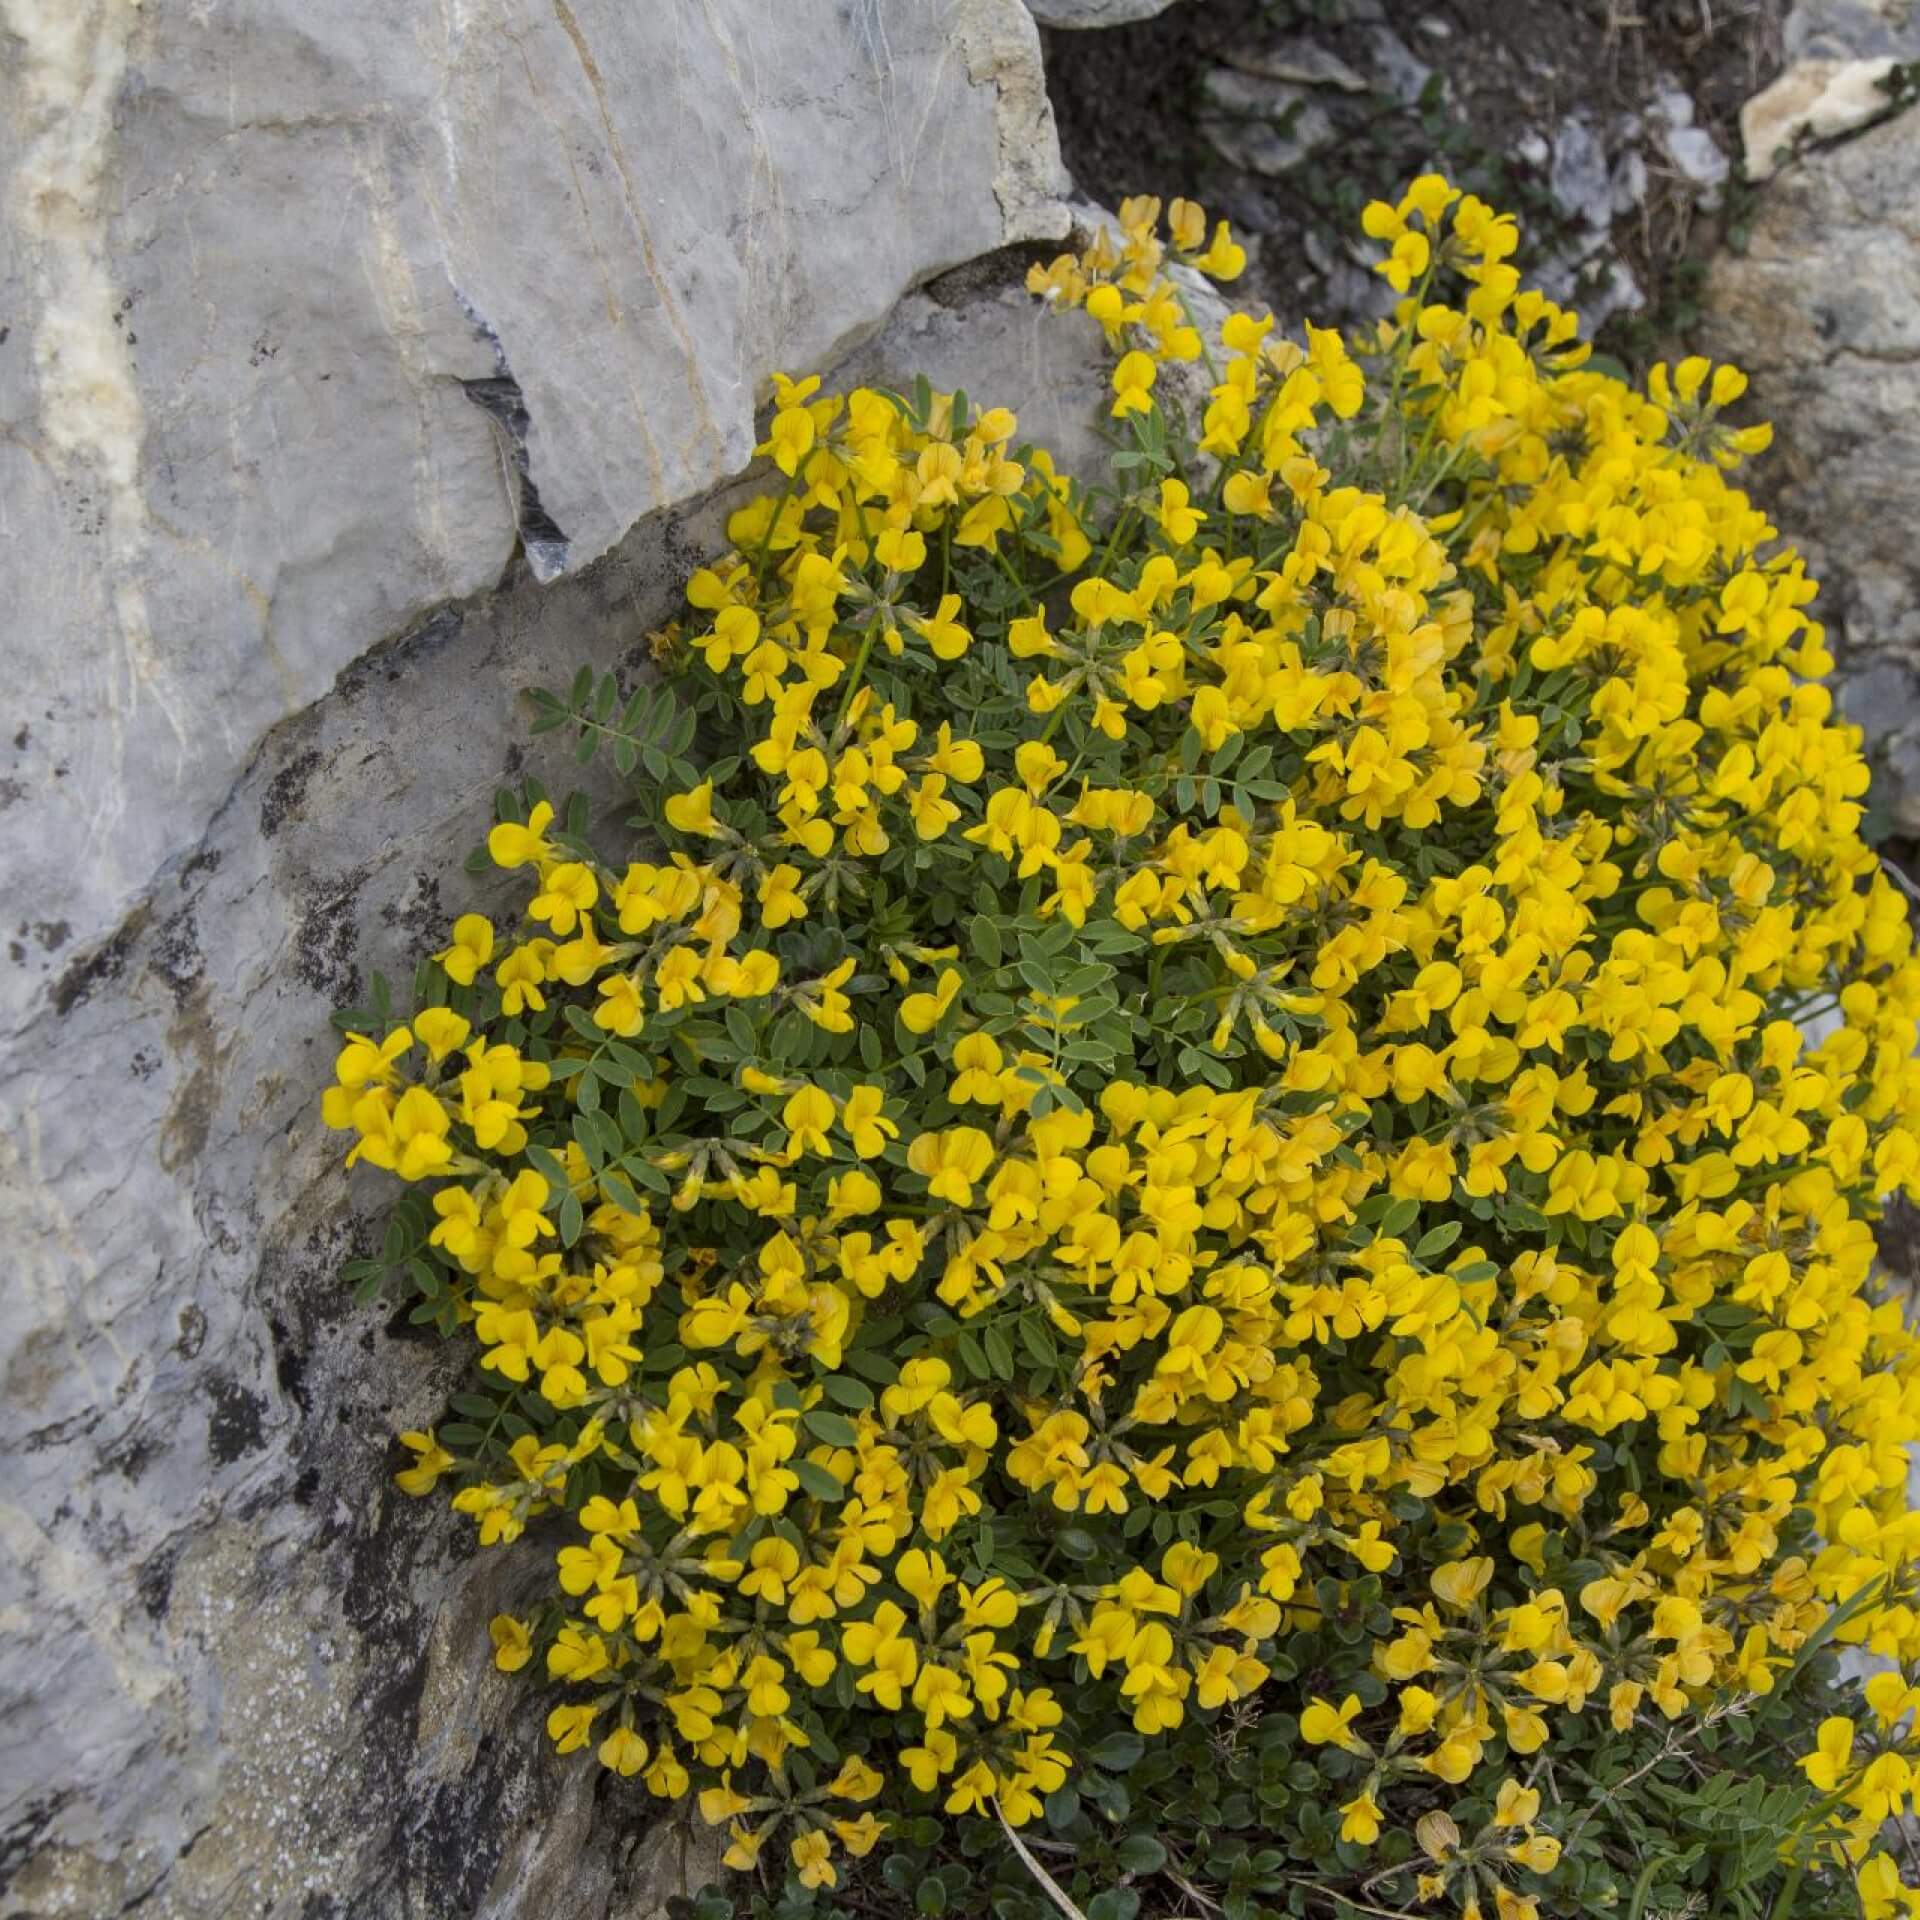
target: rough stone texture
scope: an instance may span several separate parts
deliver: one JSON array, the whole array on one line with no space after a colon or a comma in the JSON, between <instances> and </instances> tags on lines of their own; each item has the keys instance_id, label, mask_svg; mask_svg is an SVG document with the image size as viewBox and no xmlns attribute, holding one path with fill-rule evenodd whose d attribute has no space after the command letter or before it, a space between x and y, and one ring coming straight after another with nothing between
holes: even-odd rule
<instances>
[{"instance_id":1,"label":"rough stone texture","mask_svg":"<svg viewBox=\"0 0 1920 1920\"><path fill-rule=\"evenodd\" d=\"M1746 174L1755 182L1769 180L1801 145L1825 143L1877 120L1890 112L1892 103L1887 84L1897 65L1890 56L1862 59L1807 59L1795 63L1745 105L1740 116Z\"/></svg>"},{"instance_id":2,"label":"rough stone texture","mask_svg":"<svg viewBox=\"0 0 1920 1920\"><path fill-rule=\"evenodd\" d=\"M344 672L332 693L271 732L199 841L106 947L67 959L55 992L14 1042L6 1080L0 1214L15 1267L3 1398L15 1454L0 1507L0 1604L9 1634L0 1671L0 1915L275 1920L652 1920L664 1891L709 1877L711 1858L678 1859L685 1836L633 1787L543 1751L536 1691L489 1668L485 1620L542 1578L538 1552L470 1558L465 1523L392 1490L392 1432L435 1415L449 1380L434 1348L383 1309L352 1310L336 1277L388 1189L378 1176L348 1180L315 1105L332 1060L327 1011L359 996L373 967L403 981L455 912L488 896L460 867L501 780L532 771L564 791L572 768L562 745L527 743L520 689L565 679L577 660L638 672L648 629L673 614L686 572L719 543L725 496L646 520L580 574L542 587L521 568L503 589L438 613ZM915 371L1016 409L1029 433L1090 462L1106 379L1096 331L1083 316L1047 317L1019 289L1025 254L966 268L915 293L842 375L905 382Z\"/></svg>"},{"instance_id":3,"label":"rough stone texture","mask_svg":"<svg viewBox=\"0 0 1920 1920\"><path fill-rule=\"evenodd\" d=\"M1010 241L1063 232L1059 168L1032 22L1019 0L648 0L480 0L429 10L371 0L220 0L144 8L134 0L0 0L0 150L9 161L0 234L0 526L13 556L10 753L0 752L12 889L63 939L4 968L0 1022L17 1021L72 953L110 935L165 863L191 847L266 728L312 702L365 646L498 581L522 531L536 573L580 568L643 515L698 493L743 463L769 370L831 359L917 281Z\"/></svg>"},{"instance_id":4,"label":"rough stone texture","mask_svg":"<svg viewBox=\"0 0 1920 1920\"><path fill-rule=\"evenodd\" d=\"M1920 9L1907 0L1800 0L1782 25L1782 43L1788 66L1771 85L1747 101L1740 118L1747 176L1755 181L1769 179L1786 159L1828 140L1838 138L1887 115L1894 106L1886 84L1897 65L1920 61Z\"/></svg>"},{"instance_id":5,"label":"rough stone texture","mask_svg":"<svg viewBox=\"0 0 1920 1920\"><path fill-rule=\"evenodd\" d=\"M1308 85L1225 66L1214 69L1205 79L1206 101L1201 123L1209 140L1229 164L1269 177L1282 177L1328 145L1337 136L1334 121Z\"/></svg>"},{"instance_id":6,"label":"rough stone texture","mask_svg":"<svg viewBox=\"0 0 1920 1920\"><path fill-rule=\"evenodd\" d=\"M1027 0L1032 12L1042 24L1053 28L1096 29L1125 25L1153 17L1167 10L1175 0Z\"/></svg>"},{"instance_id":7,"label":"rough stone texture","mask_svg":"<svg viewBox=\"0 0 1920 1920\"><path fill-rule=\"evenodd\" d=\"M1777 444L1753 469L1754 483L1782 529L1804 548L1824 588L1818 609L1840 656L1842 703L1864 727L1881 766L1875 797L1903 833L1920 833L1920 561L1912 536L1920 458L1920 117L1909 113L1783 171L1761 196L1746 252L1717 259L1707 286L1708 348L1752 372L1754 408L1776 423Z\"/></svg>"},{"instance_id":8,"label":"rough stone texture","mask_svg":"<svg viewBox=\"0 0 1920 1920\"><path fill-rule=\"evenodd\" d=\"M1889 56L1908 62L1920 56L1920 11L1908 0L1803 0L1790 11L1782 27L1783 50L1788 61L1804 58L1844 59Z\"/></svg>"},{"instance_id":9,"label":"rough stone texture","mask_svg":"<svg viewBox=\"0 0 1920 1920\"><path fill-rule=\"evenodd\" d=\"M141 1913L143 1920L649 1920L680 1875L681 1836L642 1795L545 1752L532 1695L487 1666L484 1624L524 1572L474 1560L443 1510L393 1493L391 1433L435 1414L448 1384L432 1347L339 1288L380 1186L351 1195L315 1107L334 1052L325 1021L379 967L401 980L476 889L459 867L525 748L516 691L585 659L631 669L720 524L712 487L745 459L768 371L826 361L873 333L905 287L1068 220L1033 23L1018 0L648 0L471 0L447 9L288 0L0 0L0 534L10 558L0 836L11 915L0 1004L0 1232L10 1253L0 1381L0 1920ZM1066 407L1074 371L1000 277L966 337L939 287L908 305L971 390ZM867 346L865 364L911 375L913 334Z\"/></svg>"}]
</instances>

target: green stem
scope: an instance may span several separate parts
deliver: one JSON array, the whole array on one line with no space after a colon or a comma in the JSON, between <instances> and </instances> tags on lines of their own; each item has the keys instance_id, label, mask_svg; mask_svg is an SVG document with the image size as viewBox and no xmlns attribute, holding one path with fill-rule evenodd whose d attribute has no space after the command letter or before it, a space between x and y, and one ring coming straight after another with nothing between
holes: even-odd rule
<instances>
[{"instance_id":1,"label":"green stem","mask_svg":"<svg viewBox=\"0 0 1920 1920\"><path fill-rule=\"evenodd\" d=\"M794 474L788 475L777 499L766 529L753 560L756 589L763 583L767 560L786 505L792 497L801 476L810 463L812 455L811 449L808 455L799 463Z\"/></svg>"},{"instance_id":2,"label":"green stem","mask_svg":"<svg viewBox=\"0 0 1920 1920\"><path fill-rule=\"evenodd\" d=\"M873 644L876 627L870 624L849 670L848 679L835 719L836 732L845 722L851 705L860 684Z\"/></svg>"}]
</instances>

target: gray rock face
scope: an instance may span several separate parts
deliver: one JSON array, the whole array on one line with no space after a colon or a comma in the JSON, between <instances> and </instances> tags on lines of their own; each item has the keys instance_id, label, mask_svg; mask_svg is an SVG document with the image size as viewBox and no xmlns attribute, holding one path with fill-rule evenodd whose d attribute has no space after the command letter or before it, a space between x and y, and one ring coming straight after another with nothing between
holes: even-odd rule
<instances>
[{"instance_id":1,"label":"gray rock face","mask_svg":"<svg viewBox=\"0 0 1920 1920\"><path fill-rule=\"evenodd\" d=\"M1906 62L1920 57L1920 13L1906 0L1800 0L1788 14L1781 30L1786 60L1868 58L1887 55Z\"/></svg>"},{"instance_id":2,"label":"gray rock face","mask_svg":"<svg viewBox=\"0 0 1920 1920\"><path fill-rule=\"evenodd\" d=\"M903 290L956 263L1068 224L1033 23L1018 0L897 8L860 0L633 5L607 0L471 0L447 9L237 0L0 0L0 524L9 561L0 843L12 916L0 1003L0 1226L11 1256L0 1342L0 1917L317 1920L645 1920L676 1873L682 1837L654 1804L547 1755L529 1690L490 1672L484 1626L522 1573L473 1558L443 1512L393 1492L391 1433L435 1414L447 1382L403 1320L349 1308L336 1272L365 1241L378 1186L352 1195L315 1107L334 1052L324 1022L379 967L401 980L475 889L458 865L524 750L516 692L586 659L634 670L690 567L721 537L711 488L745 461L768 372L825 363L875 331ZM1068 405L1072 355L1001 327L1038 318L998 282L944 351L973 392ZM865 363L909 378L920 335L869 344Z\"/></svg>"},{"instance_id":3,"label":"gray rock face","mask_svg":"<svg viewBox=\"0 0 1920 1920\"><path fill-rule=\"evenodd\" d=\"M1746 172L1751 180L1766 181L1803 149L1830 142L1887 115L1893 108L1892 88L1897 64L1889 55L1862 59L1807 59L1796 62L1742 108L1741 126Z\"/></svg>"},{"instance_id":4,"label":"gray rock face","mask_svg":"<svg viewBox=\"0 0 1920 1920\"><path fill-rule=\"evenodd\" d=\"M1072 29L1095 29L1125 25L1154 17L1174 4L1174 0L1027 0L1034 15L1045 26Z\"/></svg>"},{"instance_id":5,"label":"gray rock face","mask_svg":"<svg viewBox=\"0 0 1920 1920\"><path fill-rule=\"evenodd\" d=\"M0 1019L18 1019L72 952L110 934L164 863L190 848L266 728L314 701L365 646L498 581L521 531L538 574L587 565L643 515L709 488L750 453L753 407L771 368L830 360L917 281L1010 241L1062 233L1059 168L1031 20L1017 0L903 9L825 0L634 6L622 0L483 0L426 15L379 0L220 0L166 9L124 0L0 0L0 149L13 158L0 251L0 485L15 579L6 785L14 887L66 940L4 969Z\"/></svg>"},{"instance_id":6,"label":"gray rock face","mask_svg":"<svg viewBox=\"0 0 1920 1920\"><path fill-rule=\"evenodd\" d=\"M1753 469L1757 490L1804 550L1824 589L1817 608L1839 656L1846 710L1864 726L1881 765L1875 785L1901 832L1920 833L1920 564L1911 535L1920 487L1920 122L1908 115L1789 168L1765 190L1744 256L1722 256L1711 270L1706 297L1712 351L1750 370L1756 410L1776 423L1776 446Z\"/></svg>"},{"instance_id":7,"label":"gray rock face","mask_svg":"<svg viewBox=\"0 0 1920 1920\"><path fill-rule=\"evenodd\" d=\"M1201 124L1211 144L1231 165L1270 177L1284 176L1333 141L1337 132L1333 120L1311 86L1223 65L1207 74Z\"/></svg>"}]
</instances>

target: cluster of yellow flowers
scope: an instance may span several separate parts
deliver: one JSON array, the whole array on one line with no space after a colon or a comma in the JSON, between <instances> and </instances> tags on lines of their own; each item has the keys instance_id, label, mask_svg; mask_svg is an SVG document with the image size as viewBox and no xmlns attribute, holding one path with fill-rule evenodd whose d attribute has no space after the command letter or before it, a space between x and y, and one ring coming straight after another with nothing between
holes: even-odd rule
<instances>
[{"instance_id":1,"label":"cluster of yellow flowers","mask_svg":"<svg viewBox=\"0 0 1920 1920\"><path fill-rule=\"evenodd\" d=\"M1920 1347L1868 1286L1879 1196L1920 1185L1919 982L1903 903L1862 841L1859 737L1834 717L1806 572L1726 472L1765 438L1723 421L1742 377L1687 359L1640 391L1588 366L1573 316L1518 283L1513 221L1430 176L1365 217L1402 306L1371 338L1195 318L1191 273L1236 274L1240 251L1186 202L1128 202L1116 232L1033 272L1034 291L1106 330L1124 480L1110 496L1058 472L1004 409L782 381L764 446L778 485L740 511L659 651L698 725L708 775L666 798L649 858L608 864L544 800L492 829L490 855L531 889L517 925L464 914L438 958L446 1002L343 1049L325 1113L363 1160L430 1189L429 1260L478 1365L473 1427L410 1435L409 1492L451 1473L486 1545L559 1524L556 1603L492 1627L502 1668L542 1659L566 1693L549 1733L728 1827L736 1866L777 1836L802 1884L827 1887L912 1794L1026 1823L1113 1724L1154 1736L1256 1697L1350 1760L1343 1840L1422 1822L1417 1899L1526 1920L1562 1856L1524 1767L1582 1715L1625 1729L1773 1687L1843 1602L1842 1639L1920 1662L1906 1448L1920 1431ZM1855 1858L1916 1790L1894 1728L1916 1696L1897 1674L1875 1683L1873 1755L1830 1721L1806 1770L1844 1813ZM1375 1686L1289 1691L1273 1656L1366 1575L1383 1584L1394 1626L1353 1653ZM1199 421L1155 390L1167 360L1206 364ZM1880 1856L1860 1872L1877 1914L1920 1910ZM1470 1788L1496 1809L1471 1841L1446 1812Z\"/></svg>"}]
</instances>

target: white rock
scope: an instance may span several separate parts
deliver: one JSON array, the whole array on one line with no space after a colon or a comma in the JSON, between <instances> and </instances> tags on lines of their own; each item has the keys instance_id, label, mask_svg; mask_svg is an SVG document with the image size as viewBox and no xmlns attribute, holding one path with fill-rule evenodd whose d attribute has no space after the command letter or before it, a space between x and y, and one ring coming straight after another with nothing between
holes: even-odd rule
<instances>
[{"instance_id":1,"label":"white rock","mask_svg":"<svg viewBox=\"0 0 1920 1920\"><path fill-rule=\"evenodd\" d=\"M1099 29L1130 24L1156 16L1173 4L1175 0L1027 0L1034 15L1045 26L1072 29Z\"/></svg>"},{"instance_id":2,"label":"white rock","mask_svg":"<svg viewBox=\"0 0 1920 1920\"><path fill-rule=\"evenodd\" d=\"M1709 323L1699 349L1749 371L1754 412L1775 423L1775 446L1739 476L1807 557L1823 589L1813 611L1826 628L1848 714L1862 725L1877 768L1872 798L1903 836L1920 832L1920 557L1911 533L1920 505L1920 254L1912 238L1913 209L1920 204L1920 137L1910 116L1877 126L1788 170L1759 198L1746 248L1714 259L1702 303Z\"/></svg>"},{"instance_id":3,"label":"white rock","mask_svg":"<svg viewBox=\"0 0 1920 1920\"><path fill-rule=\"evenodd\" d=\"M1403 40L1386 25L1370 26L1366 33L1370 73L1389 95L1403 105L1413 105L1419 101L1435 70L1412 53Z\"/></svg>"},{"instance_id":4,"label":"white rock","mask_svg":"<svg viewBox=\"0 0 1920 1920\"><path fill-rule=\"evenodd\" d=\"M542 571L584 567L644 514L704 490L745 460L770 370L829 358L875 324L908 285L1010 241L1064 232L1060 171L1033 23L1019 0L875 11L818 0L722 0L687 8L603 0L475 0L422 14L378 0L221 0L143 9L132 0L0 0L0 150L11 170L0 199L0 486L12 579L4 835L9 889L63 935L58 964L110 935L166 864L191 848L267 729L321 695L355 656L440 605L494 585L515 549L517 502L537 494ZM20 1019L56 964L28 941L25 961L0 970L0 1024ZM524 406L520 443L501 424Z\"/></svg>"},{"instance_id":5,"label":"white rock","mask_svg":"<svg viewBox=\"0 0 1920 1920\"><path fill-rule=\"evenodd\" d=\"M1272 177L1282 176L1332 142L1337 130L1331 117L1310 88L1285 80L1265 78L1224 66L1209 71L1204 84L1206 99L1200 123L1210 142L1230 164Z\"/></svg>"},{"instance_id":6,"label":"white rock","mask_svg":"<svg viewBox=\"0 0 1920 1920\"><path fill-rule=\"evenodd\" d=\"M1645 197L1648 183L1648 171L1644 155L1635 147L1628 147L1619 154L1610 172L1611 207L1615 218L1630 212L1641 204Z\"/></svg>"},{"instance_id":7,"label":"white rock","mask_svg":"<svg viewBox=\"0 0 1920 1920\"><path fill-rule=\"evenodd\" d=\"M1310 40L1294 37L1271 42L1258 40L1232 47L1223 54L1228 65L1247 73L1307 86L1328 87L1355 94L1367 92L1368 81L1334 53Z\"/></svg>"},{"instance_id":8,"label":"white rock","mask_svg":"<svg viewBox=\"0 0 1920 1920\"><path fill-rule=\"evenodd\" d=\"M1783 50L1789 64L1808 57L1838 59L1890 56L1903 61L1920 59L1920 11L1907 0L1797 0L1782 25Z\"/></svg>"},{"instance_id":9,"label":"white rock","mask_svg":"<svg viewBox=\"0 0 1920 1920\"><path fill-rule=\"evenodd\" d=\"M1595 232L1604 232L1610 224L1612 209L1612 189L1605 148L1593 124L1583 117L1573 116L1563 121L1553 136L1551 165L1548 180L1549 192L1562 211Z\"/></svg>"},{"instance_id":10,"label":"white rock","mask_svg":"<svg viewBox=\"0 0 1920 1920\"><path fill-rule=\"evenodd\" d=\"M1797 62L1743 106L1740 118L1746 175L1755 182L1770 179L1800 141L1816 144L1863 127L1887 113L1892 104L1884 83L1897 64L1890 55L1860 59L1808 59Z\"/></svg>"},{"instance_id":11,"label":"white rock","mask_svg":"<svg viewBox=\"0 0 1920 1920\"><path fill-rule=\"evenodd\" d=\"M1730 173L1730 164L1709 131L1695 124L1695 102L1682 88L1668 87L1656 93L1648 108L1647 125L1671 167L1695 189L1695 197L1706 206L1715 205Z\"/></svg>"}]
</instances>

